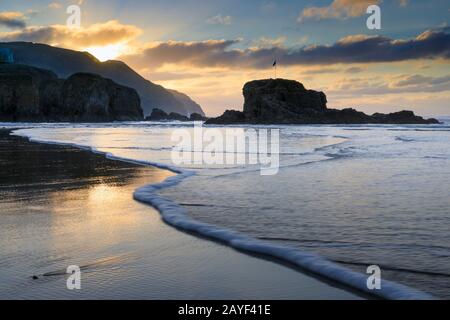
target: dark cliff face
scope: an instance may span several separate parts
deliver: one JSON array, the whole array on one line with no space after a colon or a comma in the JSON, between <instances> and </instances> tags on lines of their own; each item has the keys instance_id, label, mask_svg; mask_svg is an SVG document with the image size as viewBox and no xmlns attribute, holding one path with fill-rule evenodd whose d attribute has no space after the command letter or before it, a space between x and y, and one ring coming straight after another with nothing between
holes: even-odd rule
<instances>
[{"instance_id":1,"label":"dark cliff face","mask_svg":"<svg viewBox=\"0 0 450 320\"><path fill-rule=\"evenodd\" d=\"M26 66L7 64L0 64L0 118L4 121L13 121L25 119L39 118L41 113L40 106L40 90L44 87L45 83L51 82L57 80L57 76L51 71L33 68Z\"/></svg>"},{"instance_id":2,"label":"dark cliff face","mask_svg":"<svg viewBox=\"0 0 450 320\"><path fill-rule=\"evenodd\" d=\"M292 80L278 79L268 79L248 82L243 89L243 93L245 100L243 113L239 111L227 110L221 117L210 119L205 124L228 124L239 123L262 124L367 124L371 123L376 124L427 124L440 123L434 119L424 119L415 115L410 111L404 111L388 114L375 114L371 116L353 109L347 109L339 110L327 108L327 102L326 95L322 92L311 90L307 90L301 83Z\"/></svg>"},{"instance_id":3,"label":"dark cliff face","mask_svg":"<svg viewBox=\"0 0 450 320\"><path fill-rule=\"evenodd\" d=\"M0 65L0 120L5 121L60 121L83 122L95 122L135 120L142 120L143 116L139 96L134 89L119 85L109 79L104 78L98 75L83 73L75 74L67 79L59 79L53 72L28 66L18 65Z\"/></svg>"},{"instance_id":4,"label":"dark cliff face","mask_svg":"<svg viewBox=\"0 0 450 320\"><path fill-rule=\"evenodd\" d=\"M61 96L62 104L65 114L70 114L75 119L81 121L88 119L92 121L115 121L142 120L143 116L142 110L140 107L140 99L136 90L116 84L111 80L97 75L82 73L71 75L62 85Z\"/></svg>"},{"instance_id":5,"label":"dark cliff face","mask_svg":"<svg viewBox=\"0 0 450 320\"><path fill-rule=\"evenodd\" d=\"M145 79L124 63L119 61L111 61L101 62L88 53L54 47L48 45L23 42L11 42L9 43L0 43L0 48L8 48L14 53L15 63L36 67L53 71L59 78L67 78L76 73L82 72L89 73L98 74L106 78L112 79L116 83L136 89L141 99L142 108L145 114L149 115L154 108L160 108L167 112L175 112L187 115L194 112L203 114L201 107L184 94L168 90L161 86L153 83Z\"/></svg>"}]
</instances>

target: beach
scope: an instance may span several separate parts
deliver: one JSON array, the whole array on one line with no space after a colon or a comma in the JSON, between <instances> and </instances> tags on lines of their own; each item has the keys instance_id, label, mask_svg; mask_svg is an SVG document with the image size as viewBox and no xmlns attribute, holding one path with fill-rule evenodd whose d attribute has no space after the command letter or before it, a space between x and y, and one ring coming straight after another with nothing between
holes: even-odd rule
<instances>
[{"instance_id":1,"label":"beach","mask_svg":"<svg viewBox=\"0 0 450 320\"><path fill-rule=\"evenodd\" d=\"M33 143L24 138L9 135L9 130L0 130L0 191L1 195L0 208L0 267L0 298L5 299L360 299L361 296L339 286L279 263L240 252L212 241L184 233L165 224L156 210L133 200L133 191L144 184L161 182L174 174L166 170L107 159L102 155L73 147ZM80 266L82 272L81 290L68 290L66 268L70 265Z\"/></svg>"},{"instance_id":2,"label":"beach","mask_svg":"<svg viewBox=\"0 0 450 320\"><path fill-rule=\"evenodd\" d=\"M448 139L449 125L403 125L305 126L268 126L280 131L279 173L271 176L261 175L258 165L173 164L173 132L196 133L194 124L176 122L136 122L95 124L41 123L36 124L6 123L0 125L13 130L10 134L41 145L70 149L120 164L165 174L157 179L140 179L134 174L128 189L119 193L124 197L122 214L138 203L145 212L153 209L155 219L174 232L173 240L183 233L195 238L229 247L234 252L248 255L289 266L298 271L305 271L348 288L386 299L427 299L448 296L448 196L449 157ZM373 265L381 267L381 290L370 290L367 285L367 268ZM260 130L261 126L242 126L233 128L243 135L249 130ZM111 192L94 192L104 207ZM271 277L272 272L263 272L260 278L265 281ZM227 127L206 127L223 133ZM46 157L38 163L47 163L55 157ZM59 165L66 169L69 161L59 161ZM105 211L96 211L89 205L94 217ZM37 163L25 155L24 163ZM203 156L199 151L186 149L194 155ZM139 243L155 242L137 237ZM91 202L86 200L79 201L84 207ZM130 230L130 234L142 234L139 230ZM182 253L191 262L191 254ZM28 211L18 206L19 211ZM80 160L73 167L78 168Z\"/></svg>"},{"instance_id":3,"label":"beach","mask_svg":"<svg viewBox=\"0 0 450 320\"><path fill-rule=\"evenodd\" d=\"M275 309L287 299L297 313L299 300L450 300L450 26L448 1L361 1L339 0L226 2L102 1L49 2L39 1L10 1L0 5L0 300L160 300L149 304L182 304L179 316L212 316L220 311L202 302L250 301L237 307L236 317L270 313L247 311L254 299Z\"/></svg>"}]
</instances>

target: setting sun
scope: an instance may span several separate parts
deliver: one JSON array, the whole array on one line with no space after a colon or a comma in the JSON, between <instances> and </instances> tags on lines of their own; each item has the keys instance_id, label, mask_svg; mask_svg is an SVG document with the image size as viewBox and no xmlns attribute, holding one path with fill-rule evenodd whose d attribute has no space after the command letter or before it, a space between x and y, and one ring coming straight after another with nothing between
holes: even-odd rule
<instances>
[{"instance_id":1,"label":"setting sun","mask_svg":"<svg viewBox=\"0 0 450 320\"><path fill-rule=\"evenodd\" d=\"M111 45L104 46L90 47L85 49L85 50L94 56L99 60L102 62L109 60L111 60L116 58L122 54L124 50L124 44L115 44Z\"/></svg>"}]
</instances>

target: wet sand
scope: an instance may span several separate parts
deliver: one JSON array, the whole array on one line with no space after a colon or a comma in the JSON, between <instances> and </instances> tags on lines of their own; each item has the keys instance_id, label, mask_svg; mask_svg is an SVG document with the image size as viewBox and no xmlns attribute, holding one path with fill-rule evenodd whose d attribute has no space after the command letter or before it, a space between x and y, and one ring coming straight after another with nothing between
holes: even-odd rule
<instances>
[{"instance_id":1,"label":"wet sand","mask_svg":"<svg viewBox=\"0 0 450 320\"><path fill-rule=\"evenodd\" d=\"M20 137L10 136L6 130L0 130L0 298L5 299L359 299L360 297L348 291L280 264L241 253L225 246L178 231L163 223L157 211L132 199L132 193L138 187L152 182L157 183L172 175L169 171L109 160L103 156L71 147L32 143ZM81 290L70 291L66 287L67 275L65 271L68 265L79 265L82 269Z\"/></svg>"}]
</instances>

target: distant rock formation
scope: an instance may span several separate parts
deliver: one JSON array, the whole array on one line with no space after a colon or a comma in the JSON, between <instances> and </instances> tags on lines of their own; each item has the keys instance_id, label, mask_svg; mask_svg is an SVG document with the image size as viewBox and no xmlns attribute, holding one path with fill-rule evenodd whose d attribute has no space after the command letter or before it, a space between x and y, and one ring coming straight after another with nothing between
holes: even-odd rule
<instances>
[{"instance_id":1,"label":"distant rock formation","mask_svg":"<svg viewBox=\"0 0 450 320\"><path fill-rule=\"evenodd\" d=\"M146 121L189 121L189 118L183 115L177 113L171 112L173 113L168 114L162 110L157 108L156 108L152 111L151 115L145 118Z\"/></svg>"},{"instance_id":2,"label":"distant rock formation","mask_svg":"<svg viewBox=\"0 0 450 320\"><path fill-rule=\"evenodd\" d=\"M162 110L157 108L155 108L150 115L145 118L146 121L161 121L168 120L168 114Z\"/></svg>"},{"instance_id":3,"label":"distant rock formation","mask_svg":"<svg viewBox=\"0 0 450 320\"><path fill-rule=\"evenodd\" d=\"M192 113L196 113L203 114L201 107L184 94L166 89L145 79L124 63L119 61L112 61L100 62L93 56L86 52L81 52L49 46L49 45L25 42L9 42L7 43L0 43L0 49L7 49L13 52L15 63L32 66L53 71L59 78L69 78L72 74L81 72L97 74L110 79L121 85L127 86L136 89L141 99L141 104L145 115L149 115L154 108L159 108L167 112L176 112L188 116Z\"/></svg>"},{"instance_id":4,"label":"distant rock formation","mask_svg":"<svg viewBox=\"0 0 450 320\"><path fill-rule=\"evenodd\" d=\"M191 113L189 120L192 121L206 121L209 119L203 115L197 113L193 113L192 115Z\"/></svg>"},{"instance_id":5,"label":"distant rock formation","mask_svg":"<svg viewBox=\"0 0 450 320\"><path fill-rule=\"evenodd\" d=\"M145 121L205 121L208 119L207 118L197 113L193 113L189 118L183 115L177 113L171 112L173 113L168 114L162 110L157 108L154 108L150 116L146 117Z\"/></svg>"},{"instance_id":6,"label":"distant rock formation","mask_svg":"<svg viewBox=\"0 0 450 320\"><path fill-rule=\"evenodd\" d=\"M51 71L24 65L10 64L1 64L0 69L0 121L28 121L37 122L42 121L97 122L142 120L143 116L139 96L134 89L119 85L109 79L104 78L98 75L85 73L76 73L65 80L58 78L56 74Z\"/></svg>"},{"instance_id":7,"label":"distant rock formation","mask_svg":"<svg viewBox=\"0 0 450 320\"><path fill-rule=\"evenodd\" d=\"M404 111L388 114L375 113L374 115L370 116L352 109L346 109L340 110L327 108L327 101L325 93L306 89L301 83L292 80L278 79L269 79L267 80L259 80L248 82L243 89L243 93L245 101L243 112L231 110L227 110L222 116L208 120L205 124L233 124L237 123L260 124L378 124L433 124L440 123L435 119L425 119L415 115L410 111Z\"/></svg>"}]
</instances>

